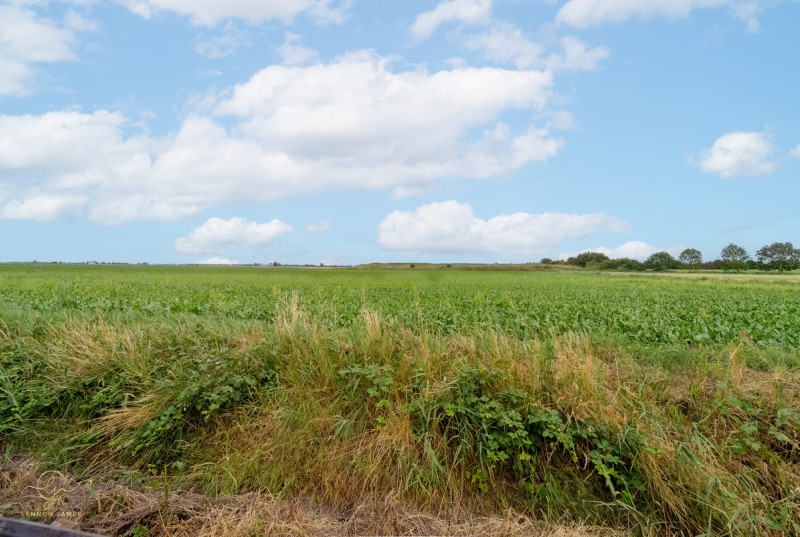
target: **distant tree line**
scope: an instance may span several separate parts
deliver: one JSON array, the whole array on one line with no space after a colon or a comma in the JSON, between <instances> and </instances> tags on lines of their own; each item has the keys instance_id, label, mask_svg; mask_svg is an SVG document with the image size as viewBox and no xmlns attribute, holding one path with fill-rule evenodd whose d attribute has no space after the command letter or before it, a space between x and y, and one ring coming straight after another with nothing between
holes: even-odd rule
<instances>
[{"instance_id":1,"label":"distant tree line","mask_svg":"<svg viewBox=\"0 0 800 537\"><path fill-rule=\"evenodd\" d=\"M756 252L754 258L741 246L731 243L723 248L718 259L711 261L704 261L699 250L690 247L682 251L677 259L665 251L654 253L644 262L627 258L612 259L600 252L585 252L564 260L553 260L545 257L539 262L543 264L564 265L593 268L600 270L629 271L639 271L652 270L658 272L677 269L738 271L751 270L777 271L782 273L800 268L800 249L795 249L791 242L775 243L764 246Z\"/></svg>"}]
</instances>

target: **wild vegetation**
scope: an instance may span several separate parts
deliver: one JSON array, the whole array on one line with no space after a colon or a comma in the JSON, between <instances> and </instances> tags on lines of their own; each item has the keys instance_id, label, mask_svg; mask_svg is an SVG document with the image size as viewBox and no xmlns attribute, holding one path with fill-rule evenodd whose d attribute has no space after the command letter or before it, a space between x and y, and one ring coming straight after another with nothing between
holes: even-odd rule
<instances>
[{"instance_id":1,"label":"wild vegetation","mask_svg":"<svg viewBox=\"0 0 800 537\"><path fill-rule=\"evenodd\" d=\"M466 517L516 515L527 524L562 524L621 530L633 535L782 535L800 532L800 283L793 279L693 279L548 272L392 271L97 267L41 266L0 268L0 432L7 459L21 454L78 477L170 487L173 505L139 512L126 494L80 515L85 530L115 511L124 522L112 527L120 535L155 535L181 525L180 492L190 490L215 499L250 493L269 494L279 502L304 497L351 517L359 505L386 505L389 500L439 520L464 521ZM385 508L379 525L369 528L384 533L448 531L444 525L415 528ZM274 531L265 515L252 517L235 534L260 535ZM18 490L6 483L4 508L9 513Z\"/></svg>"},{"instance_id":2,"label":"wild vegetation","mask_svg":"<svg viewBox=\"0 0 800 537\"><path fill-rule=\"evenodd\" d=\"M700 251L694 248L685 248L676 259L668 252L664 251L653 253L643 262L634 259L624 258L611 259L606 254L599 252L584 252L564 260L557 261L547 258L540 260L543 265L557 264L593 268L597 270L630 271L641 271L650 270L658 272L681 269L696 270L717 270L741 272L745 270L772 271L785 272L800 269L800 249L795 249L791 242L780 243L776 242L758 249L755 259L742 247L732 243L723 248L718 259L704 262Z\"/></svg>"}]
</instances>

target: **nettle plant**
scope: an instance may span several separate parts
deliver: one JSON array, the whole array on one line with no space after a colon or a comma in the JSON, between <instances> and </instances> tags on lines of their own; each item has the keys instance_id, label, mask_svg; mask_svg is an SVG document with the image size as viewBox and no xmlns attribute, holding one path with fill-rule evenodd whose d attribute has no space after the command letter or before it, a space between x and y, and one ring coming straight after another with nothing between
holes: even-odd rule
<instances>
[{"instance_id":1,"label":"nettle plant","mask_svg":"<svg viewBox=\"0 0 800 537\"><path fill-rule=\"evenodd\" d=\"M531 495L535 494L536 485L550 470L553 463L583 470L580 460L590 461L589 470L601 479L602 484L613 497L633 506L635 493L646 490L641 476L633 463L638 452L645 447L644 437L632 429L589 419L581 421L571 420L556 409L546 409L533 405L529 394L518 389L501 387L508 378L507 371L487 369L483 366L462 366L452 380L431 396L418 399L411 404L417 436L421 437L438 430L454 448L452 452L460 455L458 461L468 466L467 476L481 491L488 492L491 481L506 473L521 482Z\"/></svg>"},{"instance_id":2,"label":"nettle plant","mask_svg":"<svg viewBox=\"0 0 800 537\"><path fill-rule=\"evenodd\" d=\"M338 389L351 402L351 406L357 408L366 405L368 414L372 417L377 428L383 427L386 422L385 413L393 406L390 397L390 391L394 382L394 376L391 366L374 364L354 364L339 371L337 377Z\"/></svg>"},{"instance_id":3,"label":"nettle plant","mask_svg":"<svg viewBox=\"0 0 800 537\"><path fill-rule=\"evenodd\" d=\"M31 422L55 423L55 420L80 418L88 423L80 437L87 447L95 442L110 443L123 455L151 463L169 462L178 456L188 434L238 405L253 401L259 391L276 385L278 368L274 352L266 347L254 346L244 349L218 341L207 341L203 338L171 335L159 350L139 349L137 363L122 360L112 353L97 357L98 364L77 375L65 375L71 359L70 355L45 357L32 340L27 348L1 348L0 356L0 432L20 431ZM155 339L165 334L150 334Z\"/></svg>"},{"instance_id":4,"label":"nettle plant","mask_svg":"<svg viewBox=\"0 0 800 537\"><path fill-rule=\"evenodd\" d=\"M206 355L175 356L164 375L154 378L152 389L166 394L162 411L141 428L132 432L132 439L126 434L117 439L117 445L132 444L134 454L147 453L149 459L155 461L170 460L179 454L179 443L191 428L206 423L238 405L253 400L258 389L271 387L277 384L278 369L274 361L268 357L238 356L236 360L226 353L214 353Z\"/></svg>"},{"instance_id":5,"label":"nettle plant","mask_svg":"<svg viewBox=\"0 0 800 537\"><path fill-rule=\"evenodd\" d=\"M768 460L775 454L790 455L800 450L800 412L789 406L780 388L773 406L764 406L759 400L739 392L720 380L716 385L717 393L711 404L713 409L732 426L726 442L734 454L741 456L756 455Z\"/></svg>"}]
</instances>

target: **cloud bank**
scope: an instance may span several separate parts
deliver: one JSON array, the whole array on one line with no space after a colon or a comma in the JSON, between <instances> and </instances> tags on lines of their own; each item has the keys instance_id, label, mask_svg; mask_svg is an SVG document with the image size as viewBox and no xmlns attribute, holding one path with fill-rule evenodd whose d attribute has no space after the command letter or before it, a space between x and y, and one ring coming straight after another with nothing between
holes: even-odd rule
<instances>
[{"instance_id":1,"label":"cloud bank","mask_svg":"<svg viewBox=\"0 0 800 537\"><path fill-rule=\"evenodd\" d=\"M580 0L569 0L560 10L557 15L557 21L570 26L581 28L597 26L609 23L619 23L631 18L649 18L660 16L675 19L688 16L693 10L701 8L719 7L728 4L731 0Z\"/></svg>"},{"instance_id":2,"label":"cloud bank","mask_svg":"<svg viewBox=\"0 0 800 537\"><path fill-rule=\"evenodd\" d=\"M485 253L498 254L508 259L523 260L545 253L561 245L564 240L585 237L600 231L623 231L631 227L628 223L618 218L601 213L582 215L559 213L532 214L521 212L508 215L501 215L485 220L476 217L471 205L452 200L424 205L412 212L394 211L380 223L378 231L378 243L386 248L404 253L429 255L467 253Z\"/></svg>"},{"instance_id":3,"label":"cloud bank","mask_svg":"<svg viewBox=\"0 0 800 537\"><path fill-rule=\"evenodd\" d=\"M341 23L346 16L350 1L336 2L332 0L228 0L224 1L214 0L116 0L144 18L149 18L160 11L168 11L183 16L188 16L194 25L213 26L222 21L230 19L240 19L252 24L258 24L275 19L288 22L301 13L307 14L324 24Z\"/></svg>"},{"instance_id":4,"label":"cloud bank","mask_svg":"<svg viewBox=\"0 0 800 537\"><path fill-rule=\"evenodd\" d=\"M391 189L398 195L424 189L445 178L488 178L500 176L534 162L543 162L557 154L564 141L552 135L549 126L528 125L514 130L499 119L509 110L548 111L551 100L552 74L543 71L490 68L461 68L432 72L419 68L395 72L389 60L367 51L345 55L330 63L301 66L272 65L214 99L208 113L191 114L174 134L158 138L135 133L132 123L119 112L100 110L90 113L67 111L38 115L0 116L0 217L54 219L66 212L106 225L130 221L180 219L219 203L257 203L291 195L319 192L334 188Z\"/></svg>"}]
</instances>

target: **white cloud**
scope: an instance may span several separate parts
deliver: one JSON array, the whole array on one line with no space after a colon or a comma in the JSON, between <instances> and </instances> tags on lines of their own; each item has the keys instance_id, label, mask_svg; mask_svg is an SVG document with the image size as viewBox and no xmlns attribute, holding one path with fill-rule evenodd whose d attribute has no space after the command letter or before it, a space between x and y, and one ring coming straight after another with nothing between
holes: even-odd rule
<instances>
[{"instance_id":1,"label":"white cloud","mask_svg":"<svg viewBox=\"0 0 800 537\"><path fill-rule=\"evenodd\" d=\"M64 216L66 206L71 207L70 215L74 213L79 200L91 210L91 217L96 220L123 221L135 214L138 218L165 218L175 211L163 206L168 201L152 199L145 203L138 192L145 185L151 169L151 153L158 145L158 141L139 137L123 138L122 129L127 121L122 115L101 110L91 114L72 112L51 112L38 116L0 116L0 169L4 182L0 182L0 201L15 210L3 212L0 217L13 218L57 219ZM45 214L49 208L51 215Z\"/></svg>"},{"instance_id":2,"label":"white cloud","mask_svg":"<svg viewBox=\"0 0 800 537\"><path fill-rule=\"evenodd\" d=\"M23 200L12 199L4 203L0 209L0 218L7 219L27 219L39 221L47 221L78 216L88 199L84 197L68 196L33 195Z\"/></svg>"},{"instance_id":3,"label":"white cloud","mask_svg":"<svg viewBox=\"0 0 800 537\"><path fill-rule=\"evenodd\" d=\"M235 88L231 98L217 106L216 114L242 118L236 132L280 152L294 167L311 162L320 168L316 177L305 181L315 182L335 174L337 181L375 188L420 186L440 177L458 175L485 176L497 173L499 159L482 151L482 143L493 144L498 138L494 130L504 128L496 121L502 111L514 109L542 110L548 101L552 76L542 72L468 68L430 73L421 69L396 73L391 71L387 60L366 52L348 54L332 64L299 68L272 66L256 74L250 81ZM554 140L548 139L537 146L527 131L517 136L503 135L504 148L517 154L514 162L499 166L507 171L532 161L542 160L555 154ZM467 142L466 133L477 127L488 127L484 140ZM480 167L473 170L471 165L484 160L491 169ZM290 173L305 175L302 169L294 168ZM541 139L548 133L535 131Z\"/></svg>"},{"instance_id":4,"label":"white cloud","mask_svg":"<svg viewBox=\"0 0 800 537\"><path fill-rule=\"evenodd\" d=\"M660 252L665 251L677 258L684 249L682 246L664 247L658 247L639 241L629 241L615 248L610 248L603 246L595 248L582 250L579 252L561 254L558 258L564 260L576 256L580 253L591 252L595 252L602 253L613 259L624 258L628 258L643 261L656 252Z\"/></svg>"},{"instance_id":5,"label":"white cloud","mask_svg":"<svg viewBox=\"0 0 800 537\"><path fill-rule=\"evenodd\" d=\"M318 58L318 52L312 49L305 47L302 43L302 36L290 32L286 32L284 42L277 50L285 65L302 65L310 62Z\"/></svg>"},{"instance_id":6,"label":"white cloud","mask_svg":"<svg viewBox=\"0 0 800 537\"><path fill-rule=\"evenodd\" d=\"M333 253L326 256L322 259L322 263L327 266L342 266L348 264L348 258L344 254L338 253Z\"/></svg>"},{"instance_id":7,"label":"white cloud","mask_svg":"<svg viewBox=\"0 0 800 537\"><path fill-rule=\"evenodd\" d=\"M178 239L175 244L175 249L179 252L186 255L221 252L233 249L250 249L267 246L273 243L275 239L292 231L292 227L276 219L270 222L261 224L237 217L227 220L216 218L211 218L187 236Z\"/></svg>"},{"instance_id":8,"label":"white cloud","mask_svg":"<svg viewBox=\"0 0 800 537\"><path fill-rule=\"evenodd\" d=\"M503 123L499 123L492 129L484 131L481 139L471 145L466 158L467 169L471 170L474 177L485 178L500 175L510 170L517 169L532 161L544 161L557 153L564 144L564 140L549 138L547 129L538 129L531 127L524 133L516 137L512 135L509 127Z\"/></svg>"},{"instance_id":9,"label":"white cloud","mask_svg":"<svg viewBox=\"0 0 800 537\"><path fill-rule=\"evenodd\" d=\"M557 21L574 27L586 28L609 23L619 23L632 18L648 19L659 16L672 20L686 17L695 9L728 7L731 16L744 22L748 33L756 33L760 31L759 17L764 11L763 4L774 4L781 0L766 1L760 0L749 1L745 0L569 0L561 9L557 16Z\"/></svg>"},{"instance_id":10,"label":"white cloud","mask_svg":"<svg viewBox=\"0 0 800 537\"><path fill-rule=\"evenodd\" d=\"M233 54L240 48L252 45L252 39L249 32L238 27L234 24L228 23L221 34L211 38L199 41L195 46L195 51L199 54L211 59L219 59Z\"/></svg>"},{"instance_id":11,"label":"white cloud","mask_svg":"<svg viewBox=\"0 0 800 537\"><path fill-rule=\"evenodd\" d=\"M555 55L554 59L556 68L571 71L591 71L596 69L598 64L609 57L610 54L607 48L601 46L588 48L585 43L574 37L567 36L561 39L561 43L564 51L563 55Z\"/></svg>"},{"instance_id":12,"label":"white cloud","mask_svg":"<svg viewBox=\"0 0 800 537\"><path fill-rule=\"evenodd\" d=\"M121 158L124 154L146 149L135 139L123 140L120 129L128 120L120 114L101 110L91 114L72 112L49 112L42 115L0 116L0 168L7 172L27 170L36 173L70 173L85 169L88 162L95 160L102 168L104 159Z\"/></svg>"},{"instance_id":13,"label":"white cloud","mask_svg":"<svg viewBox=\"0 0 800 537\"><path fill-rule=\"evenodd\" d=\"M800 143L798 143L798 144L794 149L790 151L790 155L796 158L800 158Z\"/></svg>"},{"instance_id":14,"label":"white cloud","mask_svg":"<svg viewBox=\"0 0 800 537\"><path fill-rule=\"evenodd\" d=\"M763 175L773 172L777 167L777 163L771 159L775 149L765 133L736 131L724 135L717 140L710 149L705 150L701 155L700 166L704 172L716 174L723 178L728 178L742 176L756 176Z\"/></svg>"},{"instance_id":15,"label":"white cloud","mask_svg":"<svg viewBox=\"0 0 800 537\"><path fill-rule=\"evenodd\" d=\"M95 32L99 31L100 27L96 20L88 19L81 14L70 9L66 14L64 18L65 27L76 32Z\"/></svg>"},{"instance_id":16,"label":"white cloud","mask_svg":"<svg viewBox=\"0 0 800 537\"><path fill-rule=\"evenodd\" d=\"M178 219L219 203L253 203L336 188L394 189L396 195L424 190L443 178L486 178L500 176L534 162L542 162L556 154L564 142L549 133L550 125L529 125L516 132L498 119L510 110L527 110L543 118L549 111L552 76L549 72L509 70L494 68L459 68L431 73L421 68L394 73L388 60L369 52L348 54L331 63L304 67L275 65L256 73L250 80L226 92L207 94L205 106L197 106L175 134L159 138L128 134L134 125L120 114L101 110L93 113L53 112L41 115L0 116L0 202L46 195L88 198L85 213L91 220L109 225L133 220Z\"/></svg>"},{"instance_id":17,"label":"white cloud","mask_svg":"<svg viewBox=\"0 0 800 537\"><path fill-rule=\"evenodd\" d=\"M333 0L317 0L316 2L312 2L306 11L318 24L324 26L332 24L341 24L347 19L354 0L339 0L338 3Z\"/></svg>"},{"instance_id":18,"label":"white cloud","mask_svg":"<svg viewBox=\"0 0 800 537\"><path fill-rule=\"evenodd\" d=\"M322 24L333 23L342 23L351 2L345 1L336 4L331 0L229 0L225 1L213 0L116 0L138 15L149 19L157 11L170 11L182 16L189 16L193 25L213 26L221 21L231 19L240 19L252 24L257 24L274 19L290 22L297 14L306 13Z\"/></svg>"},{"instance_id":19,"label":"white cloud","mask_svg":"<svg viewBox=\"0 0 800 537\"><path fill-rule=\"evenodd\" d=\"M216 257L213 257L200 261L196 264L205 265L238 265L238 262L227 258Z\"/></svg>"},{"instance_id":20,"label":"white cloud","mask_svg":"<svg viewBox=\"0 0 800 537\"><path fill-rule=\"evenodd\" d=\"M745 3L735 4L731 6L731 11L734 17L739 19L746 23L748 33L758 33L760 30L760 26L758 18L763 12L763 8L756 2L747 2Z\"/></svg>"},{"instance_id":21,"label":"white cloud","mask_svg":"<svg viewBox=\"0 0 800 537\"><path fill-rule=\"evenodd\" d=\"M629 224L621 219L601 213L582 215L555 213L531 214L522 212L498 216L485 220L476 217L470 204L453 201L426 204L411 212L393 211L379 225L378 243L387 248L407 253L418 254L491 253L510 259L523 260L549 251L559 246L564 240L585 237L600 231L622 231L629 228Z\"/></svg>"},{"instance_id":22,"label":"white cloud","mask_svg":"<svg viewBox=\"0 0 800 537\"><path fill-rule=\"evenodd\" d=\"M308 224L305 228L307 232L314 233L321 233L329 231L332 229L332 224L331 220L325 220L312 224Z\"/></svg>"},{"instance_id":23,"label":"white cloud","mask_svg":"<svg viewBox=\"0 0 800 537\"><path fill-rule=\"evenodd\" d=\"M505 23L497 23L484 33L471 36L466 40L465 45L469 50L483 50L485 58L500 63L512 63L522 70L541 64L545 48L541 43L536 43L528 39L519 28L511 24Z\"/></svg>"},{"instance_id":24,"label":"white cloud","mask_svg":"<svg viewBox=\"0 0 800 537\"><path fill-rule=\"evenodd\" d=\"M440 25L452 21L456 21L466 24L479 24L487 22L491 16L492 6L492 0L450 0L441 2L432 10L419 14L410 28L411 35L416 39L425 39L431 37Z\"/></svg>"},{"instance_id":25,"label":"white cloud","mask_svg":"<svg viewBox=\"0 0 800 537\"><path fill-rule=\"evenodd\" d=\"M586 44L574 37L566 36L560 40L562 51L545 55L547 48L545 44L532 41L525 36L519 28L509 23L496 23L486 32L470 36L464 44L469 50L482 50L485 58L498 63L511 63L520 69L543 68L554 71L563 70L573 71L592 70L596 69L598 64L609 57L609 51L604 47L587 48Z\"/></svg>"},{"instance_id":26,"label":"white cloud","mask_svg":"<svg viewBox=\"0 0 800 537\"><path fill-rule=\"evenodd\" d=\"M40 18L35 11L13 3L0 5L0 95L24 95L32 92L37 71L36 64L66 61L75 59L74 48L78 40L72 31L58 26L55 22Z\"/></svg>"},{"instance_id":27,"label":"white cloud","mask_svg":"<svg viewBox=\"0 0 800 537\"><path fill-rule=\"evenodd\" d=\"M732 0L569 0L558 12L557 21L575 27L583 28L610 23L618 23L634 17L649 18L660 16L675 19L688 16L691 11L700 8L719 7L727 4Z\"/></svg>"}]
</instances>

